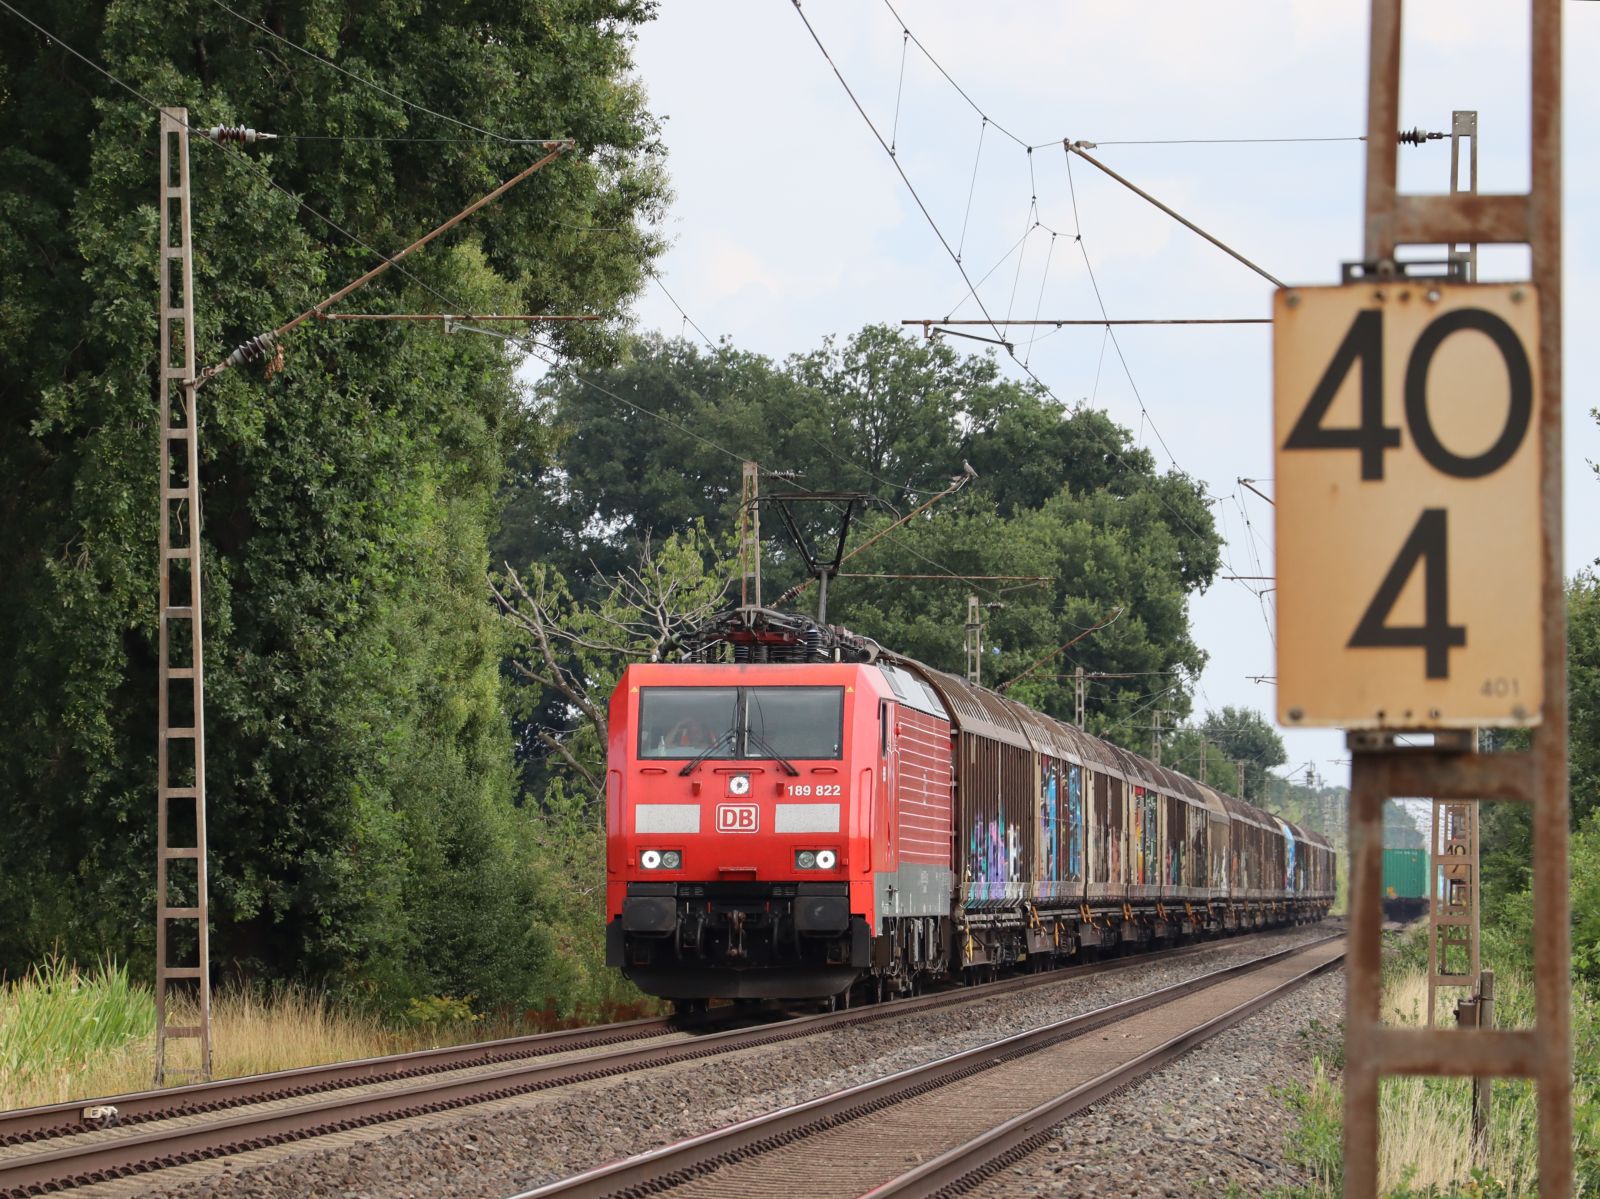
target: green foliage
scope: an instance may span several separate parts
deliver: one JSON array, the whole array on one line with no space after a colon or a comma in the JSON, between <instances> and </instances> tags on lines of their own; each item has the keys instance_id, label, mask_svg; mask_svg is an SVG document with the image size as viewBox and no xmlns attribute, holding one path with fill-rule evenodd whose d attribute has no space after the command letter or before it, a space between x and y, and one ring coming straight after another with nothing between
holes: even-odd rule
<instances>
[{"instance_id":1,"label":"green foliage","mask_svg":"<svg viewBox=\"0 0 1600 1199\"><path fill-rule=\"evenodd\" d=\"M1198 728L1186 727L1175 730L1163 738L1162 764L1196 778L1204 778L1211 786L1230 794L1236 789L1237 770L1232 760Z\"/></svg>"},{"instance_id":2,"label":"green foliage","mask_svg":"<svg viewBox=\"0 0 1600 1199\"><path fill-rule=\"evenodd\" d=\"M618 971L605 966L605 834L589 794L566 786L565 780L556 777L542 793L542 812L529 818L538 835L531 849L531 862L548 884L542 891L535 916L549 964L545 972L545 1006L563 1017L584 1014L606 1018L625 1005L650 1005Z\"/></svg>"},{"instance_id":3,"label":"green foliage","mask_svg":"<svg viewBox=\"0 0 1600 1199\"><path fill-rule=\"evenodd\" d=\"M79 1066L154 1032L154 1003L149 991L130 982L126 967L105 959L93 970L81 971L56 954L12 983L0 984L0 1074L19 1087L36 1074Z\"/></svg>"},{"instance_id":4,"label":"green foliage","mask_svg":"<svg viewBox=\"0 0 1600 1199\"><path fill-rule=\"evenodd\" d=\"M1433 1184L1420 1188L1412 1187L1410 1174L1405 1178L1400 1185L1386 1192L1385 1199L1506 1199L1511 1193L1504 1182L1494 1178L1485 1169L1473 1168L1464 1182L1445 1187Z\"/></svg>"},{"instance_id":5,"label":"green foliage","mask_svg":"<svg viewBox=\"0 0 1600 1199\"><path fill-rule=\"evenodd\" d=\"M1294 1082L1281 1094L1285 1104L1299 1118L1286 1144L1286 1159L1306 1172L1310 1179L1309 1187L1288 1193L1310 1199L1339 1195L1343 1181L1342 1118L1342 1094L1340 1088L1330 1080L1323 1062L1319 1059L1314 1062L1313 1078L1310 1088Z\"/></svg>"},{"instance_id":6,"label":"green foliage","mask_svg":"<svg viewBox=\"0 0 1600 1199\"><path fill-rule=\"evenodd\" d=\"M282 371L224 373L200 393L213 955L250 973L311 976L395 1009L415 995L477 993L485 1004L524 1003L542 992L550 952L531 923L543 886L524 849L537 834L516 810L501 680L502 633L482 595L504 466L531 441L511 361L497 342L418 326L310 323L288 337ZM154 377L157 245L154 113L54 45L12 24L0 44L0 515L0 860L0 970L34 960L55 939L80 961L107 947L137 963L149 962L153 863L157 509ZM303 135L242 151L193 144L196 335L202 367L370 268L374 257L298 207L290 192L387 253L411 241L543 152L473 135L403 107L283 47L208 2L51 5L47 25L147 95L189 107L190 119ZM579 146L359 294L363 310L452 311L612 311L637 286L656 241L633 226L658 216L665 196L655 129L628 61L631 30L651 6L626 0L489 0L469 6L301 0L268 13L274 28L393 91L481 126L521 136L574 136ZM573 324L554 333L567 352L602 353L608 329ZM445 142L337 140L343 136L447 137Z\"/></svg>"},{"instance_id":7,"label":"green foliage","mask_svg":"<svg viewBox=\"0 0 1600 1199\"><path fill-rule=\"evenodd\" d=\"M864 491L871 499L850 540L857 547L942 489L971 462L979 476L964 489L876 542L845 569L872 574L1040 576L1044 585L972 584L956 580L843 578L829 588L829 619L950 672L962 670L966 595L975 590L985 601L983 680L993 686L1036 668L1007 693L1062 717L1074 716L1072 668L1126 677L1093 680L1088 705L1090 727L1129 745L1142 745L1152 702L1175 717L1188 713L1188 684L1206 660L1188 631L1187 598L1210 583L1218 566L1219 541L1199 484L1178 473L1161 474L1127 433L1096 411L1064 412L1037 389L1004 379L993 356L971 355L879 325L780 363L724 345L706 353L682 340L640 339L615 366L586 372L590 382L552 376L537 409L554 430L544 458L520 463L495 560L544 563L583 602L634 559L639 549L695 527L731 531L736 525L742 455L770 470L801 469L807 490ZM799 557L769 507L763 522L766 602L805 577ZM796 504L803 535L830 545L840 516L830 504ZM571 711L541 701L536 718L548 727L574 728ZM1111 622L1065 651L1065 644L1113 616ZM803 609L815 604L814 588L796 602ZM765 492L795 489L769 480Z\"/></svg>"},{"instance_id":8,"label":"green foliage","mask_svg":"<svg viewBox=\"0 0 1600 1199\"><path fill-rule=\"evenodd\" d=\"M1228 760L1244 762L1245 794L1240 797L1254 803L1262 803L1267 795L1268 772L1288 759L1282 740L1271 723L1261 713L1248 709L1225 706L1220 712L1208 712L1200 728L1204 736L1215 745Z\"/></svg>"},{"instance_id":9,"label":"green foliage","mask_svg":"<svg viewBox=\"0 0 1600 1199\"><path fill-rule=\"evenodd\" d=\"M1475 1169L1453 1188L1419 1189L1407 1182L1385 1194L1410 1199L1420 1196L1460 1199L1527 1193L1514 1178L1533 1176L1536 1139L1536 1102L1528 1082L1503 1080L1495 1083L1489 1135L1491 1144L1504 1151L1511 1181ZM1600 1188L1600 1012L1600 989L1578 976L1571 991L1574 1070L1575 1171L1581 1194ZM1535 1025L1532 961L1531 910L1524 902L1512 906L1503 920L1485 924L1479 946L1484 966L1496 973L1495 1022L1498 1027L1525 1028ZM1403 1108L1444 1113L1465 1130L1470 1093L1458 1080L1433 1078L1386 1082L1382 1121L1400 1120ZM1331 1095L1315 1102L1291 1091L1291 1105L1301 1119L1289 1146L1324 1144L1331 1134L1335 1156L1338 1150L1339 1088L1331 1084ZM1403 934L1385 936L1384 976L1387 989L1406 977L1423 978L1428 964L1427 928L1419 925ZM1386 1022L1418 1024L1425 1019L1419 1003L1383 1012ZM1286 1192L1283 1199L1315 1199L1338 1193L1336 1184L1331 1188ZM1600 862L1574 855L1574 875L1598 868ZM1593 853L1594 839L1585 839L1585 853Z\"/></svg>"},{"instance_id":10,"label":"green foliage","mask_svg":"<svg viewBox=\"0 0 1600 1199\"><path fill-rule=\"evenodd\" d=\"M1320 1066L1324 1064L1335 1073L1343 1072L1345 1061L1344 1020L1338 1021L1335 1026L1324 1025L1320 1020L1313 1018L1296 1034L1313 1052L1314 1061Z\"/></svg>"},{"instance_id":11,"label":"green foliage","mask_svg":"<svg viewBox=\"0 0 1600 1199\"><path fill-rule=\"evenodd\" d=\"M477 1023L483 1018L473 1010L474 995L461 998L446 996L433 996L409 999L405 1013L406 1024L435 1032L440 1029L454 1026L459 1027Z\"/></svg>"},{"instance_id":12,"label":"green foliage","mask_svg":"<svg viewBox=\"0 0 1600 1199\"><path fill-rule=\"evenodd\" d=\"M1588 571L1570 581L1567 592L1569 736L1569 777L1573 821L1576 826L1600 810L1600 577Z\"/></svg>"}]
</instances>

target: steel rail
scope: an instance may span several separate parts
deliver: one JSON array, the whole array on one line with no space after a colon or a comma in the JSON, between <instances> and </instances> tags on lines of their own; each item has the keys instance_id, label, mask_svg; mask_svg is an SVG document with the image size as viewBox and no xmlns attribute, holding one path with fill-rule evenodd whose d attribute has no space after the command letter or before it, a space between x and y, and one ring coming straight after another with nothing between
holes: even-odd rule
<instances>
[{"instance_id":1,"label":"steel rail","mask_svg":"<svg viewBox=\"0 0 1600 1199\"><path fill-rule=\"evenodd\" d=\"M679 1185L738 1158L756 1155L850 1121L1045 1048L1186 997L1243 974L1251 973L1289 957L1343 938L1342 934L1263 956L1086 1013L1019 1033L928 1063L614 1162L519 1194L512 1199L598 1199L649 1194Z\"/></svg>"},{"instance_id":2,"label":"steel rail","mask_svg":"<svg viewBox=\"0 0 1600 1199\"><path fill-rule=\"evenodd\" d=\"M1323 961L1152 1049L1129 1062L1005 1122L866 1193L861 1199L903 1199L958 1195L977 1186L993 1174L1025 1158L1050 1141L1061 1123L1110 1095L1128 1087L1326 971L1342 963L1344 954Z\"/></svg>"},{"instance_id":3,"label":"steel rail","mask_svg":"<svg viewBox=\"0 0 1600 1199\"><path fill-rule=\"evenodd\" d=\"M66 1146L0 1158L0 1199L126 1176L426 1114L817 1035L834 1030L992 998L997 995L1187 956L1228 944L1209 942L1159 955L1141 955L1049 971L872 1006L794 1018L762 1026L714 1032L689 1040L614 1050L571 1062L504 1061L529 1057L532 1044L540 1057L575 1047L571 1040L590 1032L617 1040L640 1039L677 1028L666 1021L643 1020L566 1033L556 1033L219 1082L8 1113L9 1122L18 1127L45 1114L79 1117L72 1125L56 1124L45 1136L59 1137L92 1131L100 1126L81 1122L87 1108L127 1102L131 1117L117 1123L141 1124L329 1092L328 1097L269 1112L249 1111L199 1124L157 1126L146 1132ZM464 1078L440 1079L425 1076L487 1063L483 1050L508 1046L495 1069ZM342 1089L390 1081L408 1084L378 1093L339 1094Z\"/></svg>"},{"instance_id":4,"label":"steel rail","mask_svg":"<svg viewBox=\"0 0 1600 1199\"><path fill-rule=\"evenodd\" d=\"M479 1067L684 1032L715 1032L727 1024L731 1010L716 1009L702 1017L651 1018L306 1067L195 1084L0 1112L0 1148L81 1133L108 1126L105 1120L86 1120L85 1113L93 1109L116 1108L113 1124L121 1126L213 1112L345 1088L415 1078L452 1070ZM1265 930L1225 941L1205 942L1173 950L1064 967L972 987L957 988L852 1011L852 1015L926 1010L1034 986L1134 966L1148 960L1176 960L1274 931ZM825 1017L850 1019L842 1013Z\"/></svg>"},{"instance_id":5,"label":"steel rail","mask_svg":"<svg viewBox=\"0 0 1600 1199\"><path fill-rule=\"evenodd\" d=\"M322 1091L398 1080L457 1069L488 1065L664 1035L676 1031L693 1031L701 1025L678 1018L644 1018L630 1021L327 1064L141 1092L0 1112L0 1147L81 1133L109 1125L97 1120L85 1121L85 1111L97 1108L116 1108L114 1124L118 1126L213 1112L237 1106L301 1097Z\"/></svg>"}]
</instances>

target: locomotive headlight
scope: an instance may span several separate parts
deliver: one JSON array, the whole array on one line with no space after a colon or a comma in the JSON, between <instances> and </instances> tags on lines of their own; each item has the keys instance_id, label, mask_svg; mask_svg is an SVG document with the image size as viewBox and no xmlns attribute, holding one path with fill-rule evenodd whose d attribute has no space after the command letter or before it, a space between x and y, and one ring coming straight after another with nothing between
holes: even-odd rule
<instances>
[{"instance_id":1,"label":"locomotive headlight","mask_svg":"<svg viewBox=\"0 0 1600 1199\"><path fill-rule=\"evenodd\" d=\"M825 870L832 869L836 864L837 859L834 851L830 850L821 850L816 853L815 858L816 868Z\"/></svg>"},{"instance_id":2,"label":"locomotive headlight","mask_svg":"<svg viewBox=\"0 0 1600 1199\"><path fill-rule=\"evenodd\" d=\"M818 862L818 855L812 851L806 850L797 852L796 857L796 867L805 870L816 868Z\"/></svg>"},{"instance_id":3,"label":"locomotive headlight","mask_svg":"<svg viewBox=\"0 0 1600 1199\"><path fill-rule=\"evenodd\" d=\"M669 850L663 852L661 856L661 866L665 869L678 869L682 863L681 853L678 851Z\"/></svg>"},{"instance_id":4,"label":"locomotive headlight","mask_svg":"<svg viewBox=\"0 0 1600 1199\"><path fill-rule=\"evenodd\" d=\"M655 850L646 850L641 854L640 863L643 868L652 870L659 868L662 864L662 854Z\"/></svg>"}]
</instances>

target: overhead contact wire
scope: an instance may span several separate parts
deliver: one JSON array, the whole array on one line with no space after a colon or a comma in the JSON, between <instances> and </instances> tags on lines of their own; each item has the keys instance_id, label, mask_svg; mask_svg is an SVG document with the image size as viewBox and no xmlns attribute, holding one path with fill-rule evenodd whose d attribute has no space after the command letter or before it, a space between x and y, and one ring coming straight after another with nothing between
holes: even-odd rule
<instances>
[{"instance_id":1,"label":"overhead contact wire","mask_svg":"<svg viewBox=\"0 0 1600 1199\"><path fill-rule=\"evenodd\" d=\"M999 327L976 291L970 276L896 156L889 153L890 159L928 225L962 277L985 319L1000 339ZM859 115L881 147L888 153L889 148L803 10L800 0L792 0L796 12L816 46ZM987 116L912 33L912 39L929 60L971 107L987 120ZM1060 404L1053 390L1001 338L1000 343L1032 382ZM1158 490L1152 493L1178 523L1198 539L1201 535L1180 511ZM1125 470L1132 473L1126 458L1116 445L1096 437L1105 451ZM1074 189L1071 194L1076 235L1081 241L1081 228ZM996 128L1022 146L1028 144L997 123ZM890 0L883 0L891 13L900 18ZM902 30L910 29L901 21Z\"/></svg>"}]
</instances>

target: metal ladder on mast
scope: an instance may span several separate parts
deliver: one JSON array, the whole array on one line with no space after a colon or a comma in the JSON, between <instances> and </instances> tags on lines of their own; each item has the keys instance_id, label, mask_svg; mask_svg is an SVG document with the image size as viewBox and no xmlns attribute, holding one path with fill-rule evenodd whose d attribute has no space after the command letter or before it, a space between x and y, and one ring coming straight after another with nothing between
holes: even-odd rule
<instances>
[{"instance_id":1,"label":"metal ladder on mast","mask_svg":"<svg viewBox=\"0 0 1600 1199\"><path fill-rule=\"evenodd\" d=\"M211 1078L209 946L205 792L198 445L187 109L162 108L160 123L160 297L159 301L160 535L156 908L155 1081L159 1087L175 1074ZM171 965L171 926L176 920L195 923L195 965ZM169 1024L171 985L193 981L197 992L194 1023ZM169 1069L166 1050L172 1037L197 1040L198 1055L195 1065ZM174 845L173 805L192 805L193 825L186 844ZM194 861L192 892L189 878L177 880L185 895L174 903L171 863ZM175 831L188 832L188 821L182 820Z\"/></svg>"}]
</instances>

